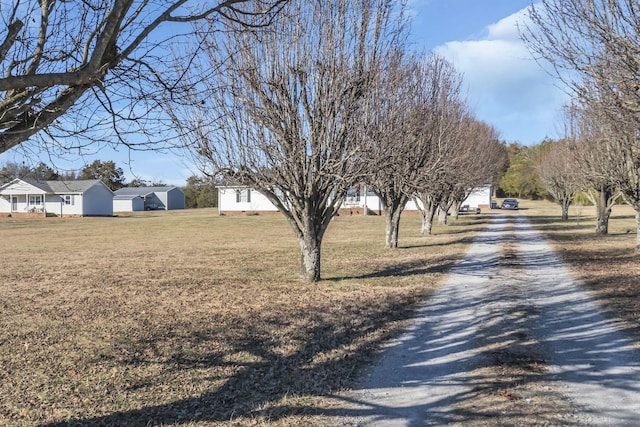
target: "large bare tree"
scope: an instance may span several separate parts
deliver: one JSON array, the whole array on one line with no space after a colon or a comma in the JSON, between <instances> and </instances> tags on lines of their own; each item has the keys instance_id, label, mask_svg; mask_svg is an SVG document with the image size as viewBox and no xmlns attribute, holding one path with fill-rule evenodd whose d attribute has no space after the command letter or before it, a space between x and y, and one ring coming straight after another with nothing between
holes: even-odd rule
<instances>
[{"instance_id":1,"label":"large bare tree","mask_svg":"<svg viewBox=\"0 0 640 427\"><path fill-rule=\"evenodd\" d=\"M547 192L553 196L556 201L561 207L561 216L563 220L568 220L569 216L569 208L575 196L580 190L584 190L585 176L576 158L573 141L565 139L551 142L541 157L538 167L538 172L541 180Z\"/></svg>"},{"instance_id":2,"label":"large bare tree","mask_svg":"<svg viewBox=\"0 0 640 427\"><path fill-rule=\"evenodd\" d=\"M264 194L284 215L290 224L301 249L301 276L308 281L319 281L321 270L321 242L330 222L339 209L348 189L363 178L363 165L359 160L362 149L361 114L364 100L376 78L380 65L399 30L396 25L396 2L392 0L296 0L267 27L239 34L239 25L228 23L223 33L207 39L210 62L202 64L205 69L226 59L226 67L212 79L195 84L188 95L188 105L180 108L173 104L172 117L202 163L203 169L222 178L250 186Z\"/></svg>"},{"instance_id":3,"label":"large bare tree","mask_svg":"<svg viewBox=\"0 0 640 427\"><path fill-rule=\"evenodd\" d=\"M164 65L168 41L191 31L190 21L225 19L255 25L266 25L285 4L287 0L265 0L248 8L249 0L213 0L207 1L179 0L165 1L143 0L88 0L78 1L48 0L8 0L0 4L0 154L36 136L42 137L45 149L52 149L55 142L64 150L116 136L119 143L129 144L133 142L125 133L132 132L160 141L167 135L154 133L159 123L148 113L158 110L158 91L171 92L180 84L179 78L167 80Z\"/></svg>"},{"instance_id":4,"label":"large bare tree","mask_svg":"<svg viewBox=\"0 0 640 427\"><path fill-rule=\"evenodd\" d=\"M565 123L569 144L571 148L570 159L575 159L579 167L579 179L587 197L596 209L596 222L595 233L600 234L608 234L609 219L613 208L623 194L619 191L620 183L620 178L629 175L623 171L628 167L621 157L620 136L609 127L611 123L606 114L603 114L601 109L595 108L593 103L579 105L577 100L565 108Z\"/></svg>"},{"instance_id":5,"label":"large bare tree","mask_svg":"<svg viewBox=\"0 0 640 427\"><path fill-rule=\"evenodd\" d=\"M640 46L640 3L636 0L542 0L540 4L530 7L531 24L523 33L523 37L533 53L552 64L558 71L558 75L572 90L582 107L598 114L598 124L606 130L608 136L592 143L600 145L599 153L606 153L606 158L615 157L614 168L609 170L610 176L615 178L615 184L635 209L638 226L636 249L640 251L640 142L638 138L640 127Z\"/></svg>"},{"instance_id":6,"label":"large bare tree","mask_svg":"<svg viewBox=\"0 0 640 427\"><path fill-rule=\"evenodd\" d=\"M365 115L368 119L365 124L367 140L366 161L369 166L367 182L382 202L386 223L386 247L397 248L401 215L407 203L421 185L421 177L436 174L443 164L441 157L447 154L438 144L442 144L444 121L453 103L459 102L461 77L450 63L443 58L433 54L426 57L420 55L405 59L400 55L383 71L371 96Z\"/></svg>"},{"instance_id":7,"label":"large bare tree","mask_svg":"<svg viewBox=\"0 0 640 427\"><path fill-rule=\"evenodd\" d=\"M452 168L455 177L453 190L449 197L452 210L452 217L457 218L457 214L462 203L474 190L492 184L507 155L505 145L499 141L498 132L490 125L480 120L470 120L466 127L465 136L456 154L457 160Z\"/></svg>"},{"instance_id":8,"label":"large bare tree","mask_svg":"<svg viewBox=\"0 0 640 427\"><path fill-rule=\"evenodd\" d=\"M420 176L417 182L417 191L412 195L421 215L423 235L431 234L434 216L439 211L442 215L440 221L446 223L446 216L451 207L463 201L473 189L489 184L492 180L497 168L500 164L499 159L504 149L503 145L498 142L496 132L491 126L477 120L468 113L465 105L456 102L450 105L445 127L440 132L441 138L437 146L437 150L440 154L436 160L440 166L434 173L430 171Z\"/></svg>"}]
</instances>

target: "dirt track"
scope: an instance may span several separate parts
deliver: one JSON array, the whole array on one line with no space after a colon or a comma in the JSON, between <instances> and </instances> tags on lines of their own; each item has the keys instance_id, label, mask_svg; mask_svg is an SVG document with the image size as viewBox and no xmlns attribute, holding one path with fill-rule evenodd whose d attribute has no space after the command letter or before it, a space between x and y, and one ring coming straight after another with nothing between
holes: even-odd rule
<instances>
[{"instance_id":1,"label":"dirt track","mask_svg":"<svg viewBox=\"0 0 640 427\"><path fill-rule=\"evenodd\" d=\"M452 271L448 279L424 305L411 330L389 346L378 363L354 391L338 397L344 407L343 416L333 425L350 426L419 426L430 425L493 426L497 425L632 426L640 425L640 351L603 316L598 307L574 280L549 247L521 215L502 215L495 218L488 229L476 241L467 255Z\"/></svg>"}]
</instances>

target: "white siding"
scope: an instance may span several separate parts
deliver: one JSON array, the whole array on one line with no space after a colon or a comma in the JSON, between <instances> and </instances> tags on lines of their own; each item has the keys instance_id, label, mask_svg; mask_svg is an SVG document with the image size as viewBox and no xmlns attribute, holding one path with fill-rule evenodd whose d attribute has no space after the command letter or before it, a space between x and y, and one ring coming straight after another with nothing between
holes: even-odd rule
<instances>
[{"instance_id":1,"label":"white siding","mask_svg":"<svg viewBox=\"0 0 640 427\"><path fill-rule=\"evenodd\" d=\"M250 189L244 187L218 187L219 197L218 201L220 213L231 212L272 211L277 211L274 205L264 196L256 190L251 189L251 193L250 202L238 201L237 191L246 191ZM368 191L366 196L351 197L342 207L348 209L363 208L365 205L371 211L382 213L382 204L379 197ZM490 203L491 187L487 186L475 190L471 194L462 204L475 208L481 206L488 207ZM404 211L417 211L418 209L413 200L409 200Z\"/></svg>"},{"instance_id":2,"label":"white siding","mask_svg":"<svg viewBox=\"0 0 640 427\"><path fill-rule=\"evenodd\" d=\"M255 190L244 187L227 187L218 189L219 193L218 201L219 211L221 214L227 212L274 212L278 209L263 195ZM237 191L245 192L250 191L249 201L243 201L247 198L242 196L238 202Z\"/></svg>"},{"instance_id":3,"label":"white siding","mask_svg":"<svg viewBox=\"0 0 640 427\"><path fill-rule=\"evenodd\" d=\"M83 215L83 197L79 194L71 194L67 195L48 195L46 199L46 212L58 215ZM66 196L68 196L69 204L65 203Z\"/></svg>"},{"instance_id":4,"label":"white siding","mask_svg":"<svg viewBox=\"0 0 640 427\"><path fill-rule=\"evenodd\" d=\"M8 198L6 200L4 197L0 197L0 213L9 213L11 210L10 202Z\"/></svg>"},{"instance_id":5,"label":"white siding","mask_svg":"<svg viewBox=\"0 0 640 427\"><path fill-rule=\"evenodd\" d=\"M83 215L92 216L113 216L113 194L110 189L100 182L86 190L82 198Z\"/></svg>"},{"instance_id":6,"label":"white siding","mask_svg":"<svg viewBox=\"0 0 640 427\"><path fill-rule=\"evenodd\" d=\"M467 199L463 203L463 205L468 205L472 208L483 207L487 208L490 207L491 195L491 186L488 186L476 189L467 197Z\"/></svg>"},{"instance_id":7,"label":"white siding","mask_svg":"<svg viewBox=\"0 0 640 427\"><path fill-rule=\"evenodd\" d=\"M113 212L125 212L144 211L144 200L140 197L132 197L134 198L118 199L114 198L113 203Z\"/></svg>"},{"instance_id":8,"label":"white siding","mask_svg":"<svg viewBox=\"0 0 640 427\"><path fill-rule=\"evenodd\" d=\"M173 188L166 193L166 197L164 201L167 210L181 209L185 209L185 196L182 190L178 188Z\"/></svg>"}]
</instances>

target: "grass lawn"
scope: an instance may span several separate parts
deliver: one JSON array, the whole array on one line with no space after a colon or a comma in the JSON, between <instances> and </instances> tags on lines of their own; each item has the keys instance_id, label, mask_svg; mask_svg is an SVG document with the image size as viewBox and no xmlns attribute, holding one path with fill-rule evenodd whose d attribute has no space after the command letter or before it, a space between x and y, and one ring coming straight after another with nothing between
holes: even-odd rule
<instances>
[{"instance_id":1,"label":"grass lawn","mask_svg":"<svg viewBox=\"0 0 640 427\"><path fill-rule=\"evenodd\" d=\"M640 275L640 255L635 253L636 235L635 213L631 207L626 205L614 206L609 223L609 235L599 235L595 233L595 208L591 206L580 207L572 206L570 210L570 220L561 221L561 210L558 205L547 202L537 202L524 201L521 206L532 222L553 245L555 250L562 260L568 263L574 275L580 279L593 296L597 298L609 317L621 323L623 329L640 343L640 286L638 282Z\"/></svg>"},{"instance_id":2,"label":"grass lawn","mask_svg":"<svg viewBox=\"0 0 640 427\"><path fill-rule=\"evenodd\" d=\"M0 425L247 425L308 425L331 411L323 396L347 386L386 339L397 333L422 297L428 295L452 263L461 257L477 231L485 226L489 215L466 216L446 227L436 226L433 236L420 237L418 216L403 217L399 250L385 250L383 217L336 217L323 242L322 282L310 285L298 282L299 252L292 233L281 216L218 217L213 209L166 212L147 212L107 218L0 219L0 239L2 243L0 301Z\"/></svg>"}]
</instances>

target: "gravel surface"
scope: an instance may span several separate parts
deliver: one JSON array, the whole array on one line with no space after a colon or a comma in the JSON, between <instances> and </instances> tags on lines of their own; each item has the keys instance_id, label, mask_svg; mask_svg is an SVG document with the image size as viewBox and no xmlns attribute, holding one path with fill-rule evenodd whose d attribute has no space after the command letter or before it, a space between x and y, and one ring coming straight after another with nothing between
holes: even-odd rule
<instances>
[{"instance_id":1,"label":"gravel surface","mask_svg":"<svg viewBox=\"0 0 640 427\"><path fill-rule=\"evenodd\" d=\"M385 349L379 361L353 391L336 397L342 409L330 425L349 426L417 426L440 425L465 426L640 426L640 350L605 318L598 307L574 280L547 244L531 227L525 217L518 215L499 215L476 241L465 258L453 268L447 280L423 306L411 329Z\"/></svg>"}]
</instances>

